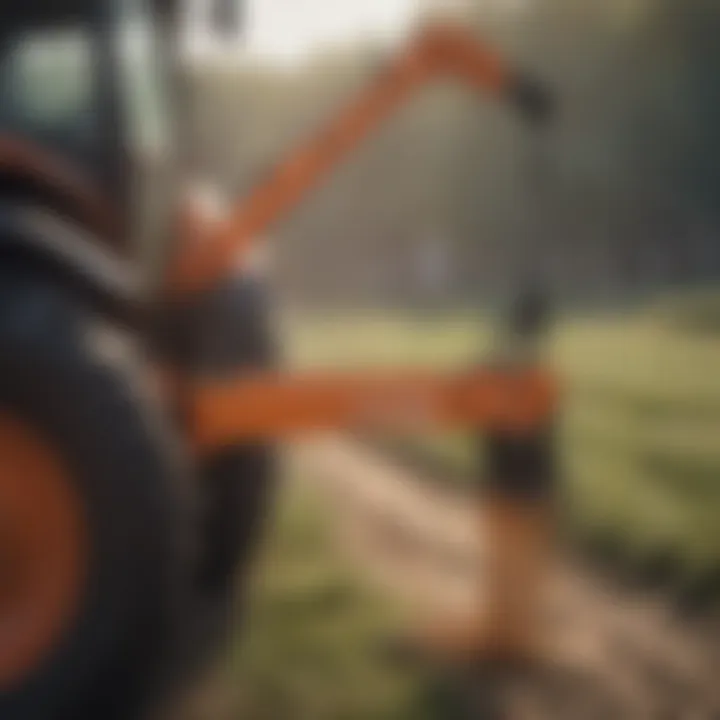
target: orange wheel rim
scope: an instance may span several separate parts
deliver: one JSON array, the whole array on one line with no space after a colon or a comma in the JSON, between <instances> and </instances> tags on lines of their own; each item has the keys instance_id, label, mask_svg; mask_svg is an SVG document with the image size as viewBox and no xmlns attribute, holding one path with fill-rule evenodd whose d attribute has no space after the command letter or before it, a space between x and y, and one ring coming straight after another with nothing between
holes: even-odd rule
<instances>
[{"instance_id":1,"label":"orange wheel rim","mask_svg":"<svg viewBox=\"0 0 720 720\"><path fill-rule=\"evenodd\" d=\"M72 482L71 475L62 459L31 427L16 419L0 413L0 692L7 691L21 683L49 658L63 640L69 627L76 618L82 598L87 559L84 510L82 501Z\"/></svg>"}]
</instances>

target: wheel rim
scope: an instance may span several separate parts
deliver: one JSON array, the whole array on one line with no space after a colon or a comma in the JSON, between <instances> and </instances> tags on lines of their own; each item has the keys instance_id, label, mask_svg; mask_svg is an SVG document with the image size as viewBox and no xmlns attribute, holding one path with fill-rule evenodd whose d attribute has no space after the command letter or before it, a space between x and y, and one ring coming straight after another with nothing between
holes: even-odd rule
<instances>
[{"instance_id":1,"label":"wheel rim","mask_svg":"<svg viewBox=\"0 0 720 720\"><path fill-rule=\"evenodd\" d=\"M82 500L72 482L70 472L58 454L30 426L10 416L0 413L0 692L7 692L22 683L48 659L58 647L77 615L82 598L88 558L85 520Z\"/></svg>"}]
</instances>

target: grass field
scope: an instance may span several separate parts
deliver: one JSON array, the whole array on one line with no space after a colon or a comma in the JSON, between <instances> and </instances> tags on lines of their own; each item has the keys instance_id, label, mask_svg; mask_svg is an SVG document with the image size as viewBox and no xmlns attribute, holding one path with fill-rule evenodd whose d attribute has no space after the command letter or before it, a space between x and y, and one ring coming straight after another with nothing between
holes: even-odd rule
<instances>
[{"instance_id":1,"label":"grass field","mask_svg":"<svg viewBox=\"0 0 720 720\"><path fill-rule=\"evenodd\" d=\"M600 557L636 576L650 576L688 594L701 595L707 588L717 590L720 552L720 335L686 333L648 313L637 316L564 322L553 336L549 351L565 382L567 400L562 435L566 491L570 511L568 524L576 539ZM191 720L251 718L258 720L448 719L447 708L432 678L412 674L388 663L379 650L380 641L398 625L394 610L373 594L335 552L321 501L292 478L288 481L253 594L247 631L234 645L229 659L201 699ZM338 365L346 367L393 363L449 368L475 361L490 343L489 324L460 313L447 317L426 318L365 314L288 319L286 334L290 360L297 365ZM472 441L465 434L418 439L417 446L457 472L458 482L472 474Z\"/></svg>"},{"instance_id":2,"label":"grass field","mask_svg":"<svg viewBox=\"0 0 720 720\"><path fill-rule=\"evenodd\" d=\"M663 310L624 316L567 320L559 325L549 343L549 357L560 372L566 391L562 437L569 528L584 546L632 576L670 585L688 599L703 599L720 585L720 333L685 331ZM385 363L410 364L450 368L472 362L487 349L491 336L488 322L460 313L448 317L422 318L396 315L360 314L331 317L296 318L288 324L292 362L302 365L368 366ZM472 471L473 445L467 434L418 439L423 450L441 458L462 477Z\"/></svg>"}]
</instances>

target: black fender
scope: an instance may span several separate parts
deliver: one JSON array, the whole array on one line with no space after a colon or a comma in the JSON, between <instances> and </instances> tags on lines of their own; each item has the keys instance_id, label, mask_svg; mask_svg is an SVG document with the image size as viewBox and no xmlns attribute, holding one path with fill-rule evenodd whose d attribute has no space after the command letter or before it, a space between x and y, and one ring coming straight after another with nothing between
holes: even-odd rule
<instances>
[{"instance_id":1,"label":"black fender","mask_svg":"<svg viewBox=\"0 0 720 720\"><path fill-rule=\"evenodd\" d=\"M88 307L125 326L139 326L141 315L141 291L131 265L95 237L70 221L48 211L30 205L0 204L0 261L4 267L29 266L54 282L60 281L65 287L83 298Z\"/></svg>"},{"instance_id":2,"label":"black fender","mask_svg":"<svg viewBox=\"0 0 720 720\"><path fill-rule=\"evenodd\" d=\"M200 294L159 306L155 335L157 351L163 363L200 382L204 379L235 378L248 371L275 368L279 362L279 351L273 318L272 292L265 277L247 272L238 272L219 285ZM201 484L200 499L203 504L201 536L201 557L198 569L198 588L201 594L225 610L232 608L234 618L239 618L238 604L242 605L246 591L246 585L272 504L276 483L276 453L272 443L248 443L229 446L199 458L197 475Z\"/></svg>"}]
</instances>

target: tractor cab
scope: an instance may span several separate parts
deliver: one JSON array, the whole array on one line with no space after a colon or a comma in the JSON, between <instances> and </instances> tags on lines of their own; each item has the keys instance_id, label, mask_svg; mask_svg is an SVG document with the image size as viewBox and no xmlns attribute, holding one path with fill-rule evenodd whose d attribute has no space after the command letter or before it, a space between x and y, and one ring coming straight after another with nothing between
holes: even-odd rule
<instances>
[{"instance_id":1,"label":"tractor cab","mask_svg":"<svg viewBox=\"0 0 720 720\"><path fill-rule=\"evenodd\" d=\"M164 22L170 6L146 0L12 0L3 7L0 29L0 199L17 200L56 212L93 234L104 245L111 244L135 261L144 262L168 234L175 199L174 132L170 102L169 65Z\"/></svg>"}]
</instances>

